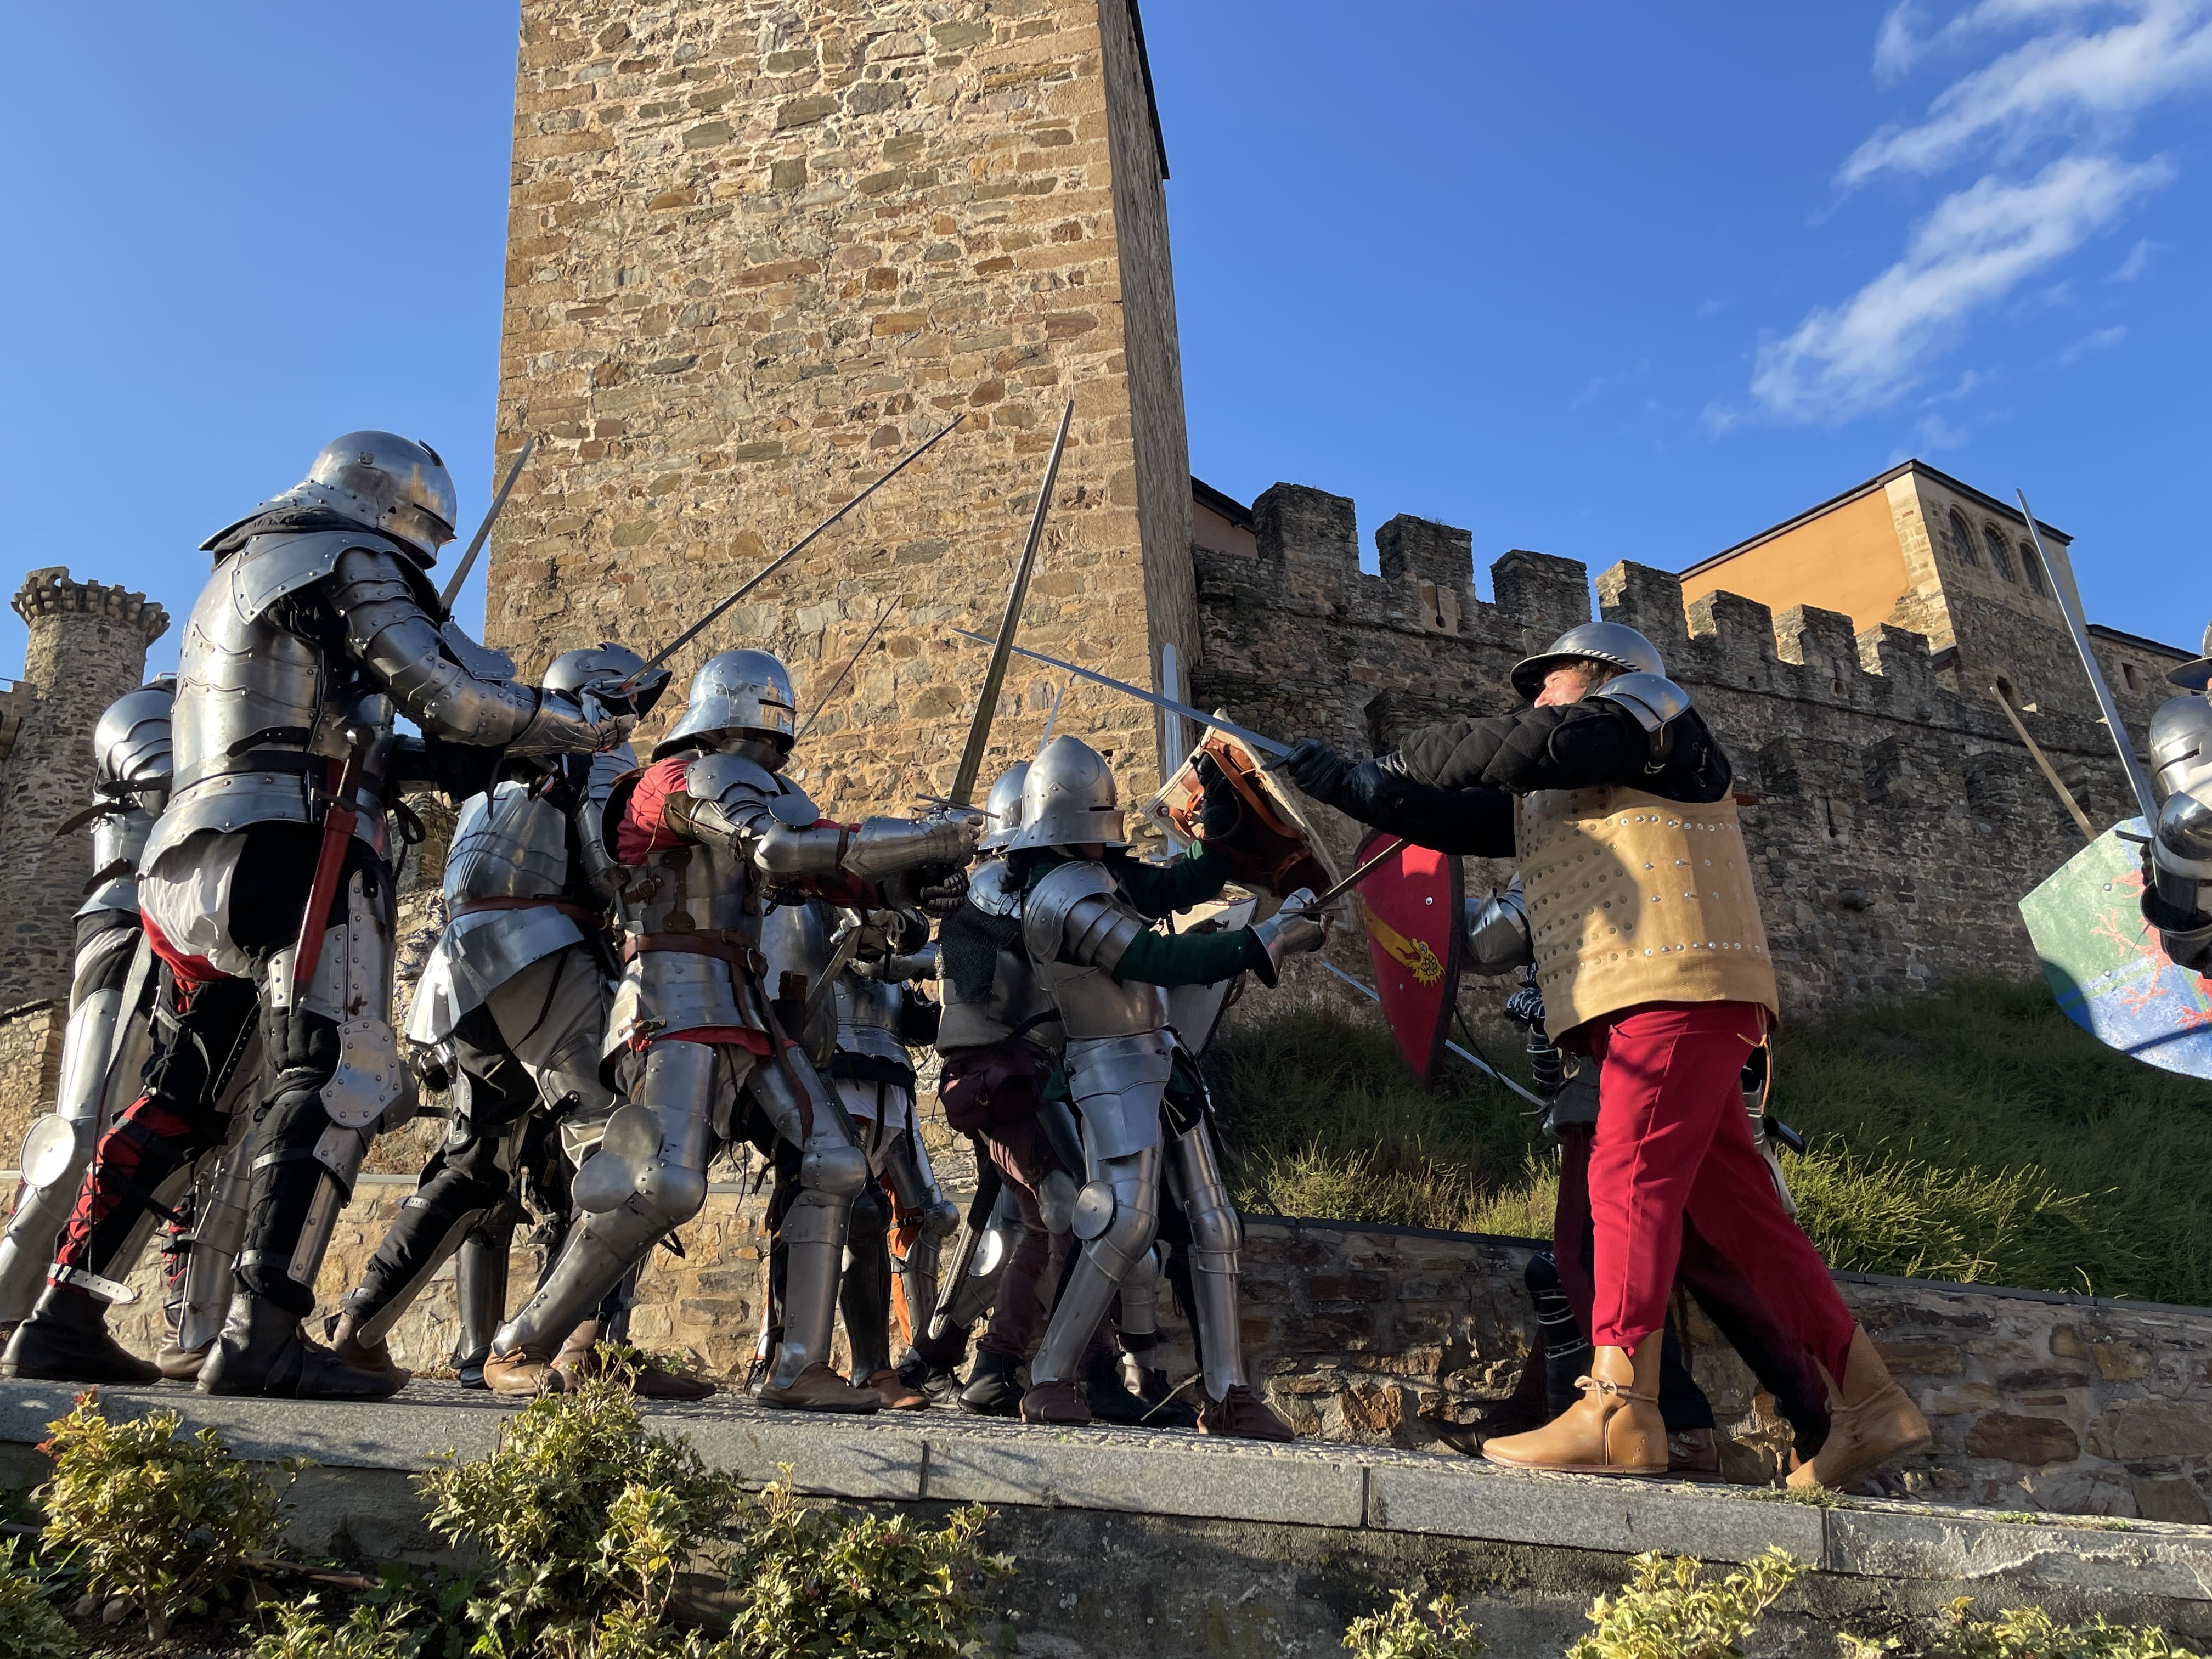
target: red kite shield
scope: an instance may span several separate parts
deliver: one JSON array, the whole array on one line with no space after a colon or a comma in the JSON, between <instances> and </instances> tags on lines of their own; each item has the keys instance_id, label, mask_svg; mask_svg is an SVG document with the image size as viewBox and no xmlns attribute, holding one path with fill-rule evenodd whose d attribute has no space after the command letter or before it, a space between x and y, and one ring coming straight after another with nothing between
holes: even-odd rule
<instances>
[{"instance_id":1,"label":"red kite shield","mask_svg":"<svg viewBox=\"0 0 2212 1659\"><path fill-rule=\"evenodd\" d=\"M1353 895L1365 933L1382 1006L1401 1051L1417 1079L1427 1084L1441 1063L1455 1000L1462 960L1463 878L1460 859L1409 844L1362 880ZM1354 860L1355 867L1378 852L1389 838L1377 831L1364 840Z\"/></svg>"}]
</instances>

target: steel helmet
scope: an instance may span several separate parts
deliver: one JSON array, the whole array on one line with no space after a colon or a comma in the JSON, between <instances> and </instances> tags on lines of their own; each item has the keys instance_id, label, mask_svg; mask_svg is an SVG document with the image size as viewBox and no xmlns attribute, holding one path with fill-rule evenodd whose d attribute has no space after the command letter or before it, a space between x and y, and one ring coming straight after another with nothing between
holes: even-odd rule
<instances>
[{"instance_id":1,"label":"steel helmet","mask_svg":"<svg viewBox=\"0 0 2212 1659\"><path fill-rule=\"evenodd\" d=\"M993 784L983 804L988 824L978 848L988 853L1001 850L1011 845L1024 823L1024 790L1032 765L1030 762L1019 762L1006 769Z\"/></svg>"},{"instance_id":2,"label":"steel helmet","mask_svg":"<svg viewBox=\"0 0 2212 1659\"><path fill-rule=\"evenodd\" d=\"M1008 846L1012 848L1066 847L1092 843L1126 848L1127 842L1114 775L1103 757L1079 739L1064 734L1053 739L1031 763L1023 787L1022 826Z\"/></svg>"},{"instance_id":3,"label":"steel helmet","mask_svg":"<svg viewBox=\"0 0 2212 1659\"><path fill-rule=\"evenodd\" d=\"M762 650L742 649L719 653L707 660L693 677L684 714L654 747L653 757L658 760L684 747L744 737L767 741L788 752L795 734L795 701L788 671L775 656Z\"/></svg>"},{"instance_id":4,"label":"steel helmet","mask_svg":"<svg viewBox=\"0 0 2212 1659\"><path fill-rule=\"evenodd\" d=\"M173 679L163 678L118 699L105 710L96 725L94 739L98 781L101 785L166 782L173 770L171 720L176 688Z\"/></svg>"},{"instance_id":5,"label":"steel helmet","mask_svg":"<svg viewBox=\"0 0 2212 1659\"><path fill-rule=\"evenodd\" d=\"M315 458L303 482L258 507L252 514L210 538L202 548L210 551L242 523L285 507L322 505L357 523L375 527L404 544L424 568L434 564L437 548L453 539L457 505L456 491L442 459L429 446L386 432L366 430L345 434L328 443Z\"/></svg>"},{"instance_id":6,"label":"steel helmet","mask_svg":"<svg viewBox=\"0 0 2212 1659\"><path fill-rule=\"evenodd\" d=\"M636 653L614 642L604 642L596 647L574 649L562 653L549 664L540 682L543 690L574 693L595 682L623 680L643 667L643 659Z\"/></svg>"},{"instance_id":7,"label":"steel helmet","mask_svg":"<svg viewBox=\"0 0 2212 1659\"><path fill-rule=\"evenodd\" d=\"M1580 659L1594 659L1618 666L1626 672L1665 676L1665 668L1660 653L1645 635L1625 624L1602 621L1580 623L1559 635L1545 652L1521 659L1511 671L1510 678L1515 690L1532 704L1542 688L1546 675L1565 663Z\"/></svg>"}]
</instances>

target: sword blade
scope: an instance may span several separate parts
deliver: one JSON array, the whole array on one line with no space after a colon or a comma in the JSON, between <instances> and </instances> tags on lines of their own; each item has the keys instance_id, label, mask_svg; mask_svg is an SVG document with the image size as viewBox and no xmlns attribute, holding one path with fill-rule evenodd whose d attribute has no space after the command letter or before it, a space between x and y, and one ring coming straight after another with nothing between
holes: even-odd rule
<instances>
[{"instance_id":1,"label":"sword blade","mask_svg":"<svg viewBox=\"0 0 2212 1659\"><path fill-rule=\"evenodd\" d=\"M1317 909L1354 887L1383 863L1405 849L1408 843L1402 838L1397 838L1320 896L1315 902Z\"/></svg>"},{"instance_id":2,"label":"sword blade","mask_svg":"<svg viewBox=\"0 0 2212 1659\"><path fill-rule=\"evenodd\" d=\"M1200 725L1224 732L1266 754L1284 757L1291 752L1290 746L1183 702L1104 675L1076 664L1017 645L1011 647L1013 653L1066 672L1079 678L1177 714ZM995 644L989 637L969 630L955 629L955 634L985 644Z\"/></svg>"},{"instance_id":3,"label":"sword blade","mask_svg":"<svg viewBox=\"0 0 2212 1659\"><path fill-rule=\"evenodd\" d=\"M2063 550L2055 552L2045 545L2023 491L2015 489L2034 549L2052 577L2052 585L2071 636L2130 784L2148 827L2156 825L2158 811L2150 782L2140 763L2089 641L2080 596L2069 561Z\"/></svg>"},{"instance_id":4,"label":"sword blade","mask_svg":"<svg viewBox=\"0 0 2212 1659\"><path fill-rule=\"evenodd\" d=\"M775 572L958 427L966 417L964 410L899 460L894 466L834 511L793 544L765 566L667 645L623 682L625 690L645 673L662 665Z\"/></svg>"},{"instance_id":5,"label":"sword blade","mask_svg":"<svg viewBox=\"0 0 2212 1659\"><path fill-rule=\"evenodd\" d=\"M1043 528L1072 421L1075 404L1072 398L1066 404L1033 513L1028 538L1010 592L990 662L950 795L955 805L966 805L972 801L1028 588L1038 556Z\"/></svg>"},{"instance_id":6,"label":"sword blade","mask_svg":"<svg viewBox=\"0 0 2212 1659\"><path fill-rule=\"evenodd\" d=\"M1548 1109L1550 1104L1514 1080L1499 1073L1468 1049L1448 1039L1444 1046L1451 1052L1511 1091L1540 1109ZM1381 1000L1377 992L1333 963L1323 962L1321 965L1361 994L1379 1004Z\"/></svg>"},{"instance_id":7,"label":"sword blade","mask_svg":"<svg viewBox=\"0 0 2212 1659\"><path fill-rule=\"evenodd\" d=\"M441 608L448 614L492 528L538 441L534 437L528 440L516 456L484 517L456 566L441 597Z\"/></svg>"},{"instance_id":8,"label":"sword blade","mask_svg":"<svg viewBox=\"0 0 2212 1659\"><path fill-rule=\"evenodd\" d=\"M895 604L895 600L886 599L855 653L848 659L811 709L805 720L800 724L793 738L793 745L803 739L808 730L864 654L878 633Z\"/></svg>"}]
</instances>

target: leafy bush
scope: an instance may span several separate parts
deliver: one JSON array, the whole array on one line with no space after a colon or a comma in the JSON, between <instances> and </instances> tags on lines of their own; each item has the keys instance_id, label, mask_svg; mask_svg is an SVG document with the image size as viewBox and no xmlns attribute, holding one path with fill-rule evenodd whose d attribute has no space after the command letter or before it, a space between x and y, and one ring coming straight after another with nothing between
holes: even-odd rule
<instances>
[{"instance_id":1,"label":"leafy bush","mask_svg":"<svg viewBox=\"0 0 2212 1659\"><path fill-rule=\"evenodd\" d=\"M1596 1629L1568 1649L1570 1659L1738 1659L1738 1643L1755 1628L1770 1606L1808 1567L1773 1547L1717 1584L1704 1583L1701 1565L1693 1559L1649 1552L1632 1558L1631 1583L1613 1595L1597 1598L1585 1616Z\"/></svg>"},{"instance_id":2,"label":"leafy bush","mask_svg":"<svg viewBox=\"0 0 2212 1659\"><path fill-rule=\"evenodd\" d=\"M848 1513L803 1504L786 1481L762 1492L731 1563L731 1581L741 1604L731 1632L732 1659L805 1659L834 1654L860 1659L956 1659L975 1636L980 1608L969 1587L975 1579L1012 1571L1010 1558L983 1553L976 1546L988 1512L980 1505L965 1506L935 1531L912 1528L906 1518Z\"/></svg>"},{"instance_id":3,"label":"leafy bush","mask_svg":"<svg viewBox=\"0 0 2212 1659\"><path fill-rule=\"evenodd\" d=\"M251 1659L415 1659L424 1651L432 1632L408 1627L407 1610L395 1607L356 1607L341 1624L333 1625L324 1617L313 1595L298 1603L276 1607L277 1631L258 1638L250 1650Z\"/></svg>"},{"instance_id":4,"label":"leafy bush","mask_svg":"<svg viewBox=\"0 0 2212 1659\"><path fill-rule=\"evenodd\" d=\"M1960 1598L1949 1604L1939 1635L1920 1652L1927 1659L2193 1659L2194 1650L2174 1646L2158 1626L2109 1626L2101 1617L2081 1627L2060 1625L2041 1608L2004 1610L1994 1622L1972 1619L1971 1598ZM1874 1641L1843 1633L1842 1643L1847 1659L1868 1659L1905 1647L1897 1637Z\"/></svg>"},{"instance_id":5,"label":"leafy bush","mask_svg":"<svg viewBox=\"0 0 2212 1659\"><path fill-rule=\"evenodd\" d=\"M280 1531L283 1501L268 1476L234 1456L210 1428L181 1437L178 1414L168 1411L118 1423L107 1419L93 1390L86 1392L68 1416L48 1425L51 1438L39 1448L54 1462L53 1477L33 1495L47 1512L46 1540L72 1554L95 1596L127 1598L145 1611L150 1638L161 1641L180 1613L200 1614L240 1577L247 1557L271 1552ZM289 1459L281 1467L294 1475L304 1462Z\"/></svg>"},{"instance_id":6,"label":"leafy bush","mask_svg":"<svg viewBox=\"0 0 2212 1659\"><path fill-rule=\"evenodd\" d=\"M689 1443L647 1432L630 1393L617 1381L587 1379L562 1394L537 1399L504 1425L498 1447L489 1458L453 1464L416 1479L430 1504L428 1523L450 1542L474 1544L495 1564L483 1595L469 1607L470 1618L483 1631L473 1651L494 1659L533 1653L635 1655L662 1651L640 1644L659 1620L680 1571L702 1549L726 1538L748 1500L735 1479L709 1471Z\"/></svg>"},{"instance_id":7,"label":"leafy bush","mask_svg":"<svg viewBox=\"0 0 2212 1659\"><path fill-rule=\"evenodd\" d=\"M1417 1608L1409 1593L1394 1590L1392 1606L1386 1610L1356 1620L1346 1629L1341 1645L1359 1659L1471 1659L1489 1650L1474 1626L1461 1614L1455 1597L1445 1593Z\"/></svg>"},{"instance_id":8,"label":"leafy bush","mask_svg":"<svg viewBox=\"0 0 2212 1659\"><path fill-rule=\"evenodd\" d=\"M16 1542L11 1539L0 1552L0 1652L14 1659L69 1659L83 1651L70 1626L46 1600L39 1579L16 1566Z\"/></svg>"}]
</instances>

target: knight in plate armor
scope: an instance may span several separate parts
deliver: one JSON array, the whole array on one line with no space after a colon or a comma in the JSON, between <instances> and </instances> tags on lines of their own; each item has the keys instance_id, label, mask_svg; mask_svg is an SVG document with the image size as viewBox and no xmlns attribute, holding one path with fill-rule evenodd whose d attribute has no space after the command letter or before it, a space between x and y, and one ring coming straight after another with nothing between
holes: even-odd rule
<instances>
[{"instance_id":1,"label":"knight in plate armor","mask_svg":"<svg viewBox=\"0 0 2212 1659\"><path fill-rule=\"evenodd\" d=\"M43 1287L62 1231L109 1111L112 1095L143 1067L149 1048L150 957L134 976L143 939L137 882L144 849L170 785L173 681L164 679L124 696L103 712L94 733L96 776L92 805L64 828L91 828L93 872L75 921L76 950L54 1112L33 1122L18 1161L23 1185L0 1247L0 1346L30 1313Z\"/></svg>"},{"instance_id":2,"label":"knight in plate armor","mask_svg":"<svg viewBox=\"0 0 2212 1659\"><path fill-rule=\"evenodd\" d=\"M1145 865L1129 857L1114 775L1103 757L1065 734L1044 747L1024 783L1024 824L1007 849L1010 878L1019 892L1022 945L1060 1017L1068 1091L1081 1119L1086 1181L1076 1200L1071 1230L1082 1244L1054 1306L1019 1407L1024 1421L1077 1425L1092 1420L1083 1365L1124 1277L1153 1247L1165 1163L1172 1162L1174 1185L1188 1220L1194 1322L1201 1360L1200 1431L1287 1441L1292 1433L1249 1386L1243 1367L1237 1296L1241 1224L1219 1175L1204 1107L1203 1085L1169 1022L1166 987L1218 983L1248 969L1272 986L1287 953L1320 948L1326 933L1311 892L1300 890L1258 925L1206 933L1164 934L1152 923L1218 895L1226 882L1224 864L1199 848L1168 866ZM1207 811L1235 811L1234 794L1209 782Z\"/></svg>"},{"instance_id":3,"label":"knight in plate armor","mask_svg":"<svg viewBox=\"0 0 2212 1659\"><path fill-rule=\"evenodd\" d=\"M107 1129L79 1194L46 1291L8 1350L19 1371L85 1376L123 1354L104 1328L111 1288L90 1264L171 1176L226 1137L210 1074L233 1063L258 1023L264 1052L246 1224L226 1322L197 1382L207 1393L383 1398L397 1386L392 1376L347 1364L305 1337L301 1326L331 1231L380 1124L410 1104L390 1009L394 884L389 807L398 784L476 769L471 753L593 752L620 742L660 684L643 681L619 699L545 691L522 683L448 619L425 573L453 532L454 489L434 450L387 433L358 431L325 447L302 483L209 539L216 569L191 611L182 644L169 799L146 845L138 887L149 942L163 963L176 1024L140 1097ZM402 744L394 722L404 713L423 735Z\"/></svg>"},{"instance_id":4,"label":"knight in plate armor","mask_svg":"<svg viewBox=\"0 0 2212 1659\"><path fill-rule=\"evenodd\" d=\"M507 1248L519 1215L515 1180L528 1162L541 1205L548 1188L566 1183L550 1166L585 1158L617 1103L599 1067L615 964L607 934L614 863L603 842L603 811L614 783L636 764L628 744L599 753L517 754L504 757L491 787L462 805L443 872L446 923L418 978L405 1036L449 1103L450 1131L345 1303L331 1345L340 1358L365 1370L396 1371L385 1339L424 1286L456 1255L462 1335L454 1359L465 1384L482 1386L492 1336L506 1315ZM638 654L616 644L559 654L543 677L544 689L575 696L617 685L644 667ZM624 1311L617 1295L570 1335L555 1365L565 1372L592 1365L595 1341ZM639 1392L655 1397L702 1398L709 1388L648 1364L634 1380Z\"/></svg>"},{"instance_id":5,"label":"knight in plate armor","mask_svg":"<svg viewBox=\"0 0 2212 1659\"><path fill-rule=\"evenodd\" d=\"M2165 702L2152 717L2148 744L2158 812L2144 855L2146 882L2140 907L2146 920L2159 931L2161 946L2177 965L2202 975L2212 973L2212 628L2207 628L2203 656L2170 672L2168 680L2190 694Z\"/></svg>"},{"instance_id":6,"label":"knight in plate armor","mask_svg":"<svg viewBox=\"0 0 2212 1659\"><path fill-rule=\"evenodd\" d=\"M1593 1352L1582 1399L1543 1429L1486 1442L1484 1457L1519 1466L1617 1474L1663 1474L1669 1460L1658 1397L1666 1306L1682 1255L1685 1219L1744 1275L1774 1322L1826 1370L1831 1420L1826 1439L1790 1476L1792 1485L1844 1486L1929 1443L1927 1425L1844 1307L1817 1251L1785 1210L1747 1127L1740 1079L1747 1055L1761 1045L1779 1003L1723 752L1647 638L1624 624L1582 623L1512 670L1521 708L1416 730L1396 752L1355 766L1310 738L1294 748L1287 769L1305 792L1364 821L1391 828L1398 802L1433 790L1458 791L1452 851L1516 859L1549 1039L1596 1064L1599 1101L1589 1164Z\"/></svg>"},{"instance_id":7,"label":"knight in plate armor","mask_svg":"<svg viewBox=\"0 0 2212 1659\"><path fill-rule=\"evenodd\" d=\"M867 1158L841 1104L787 1033L763 978L763 903L769 886L802 887L832 902L868 908L929 895L932 873L958 874L980 831L980 816L957 813L921 822L881 817L850 828L828 821L782 771L793 740L793 696L787 671L772 654L742 649L711 657L694 678L684 713L655 747L653 763L618 783L604 816L624 880L617 895L625 965L603 1048L623 1101L572 1186L580 1218L545 1285L495 1338L487 1373L544 1376L559 1341L659 1239L696 1213L706 1197L708 1164L719 1146L742 1133L795 1161L794 1195L779 1230L788 1270L785 1322L759 1398L773 1407L849 1412L873 1411L878 1397L838 1377L828 1362L850 1210L868 1177Z\"/></svg>"}]
</instances>

